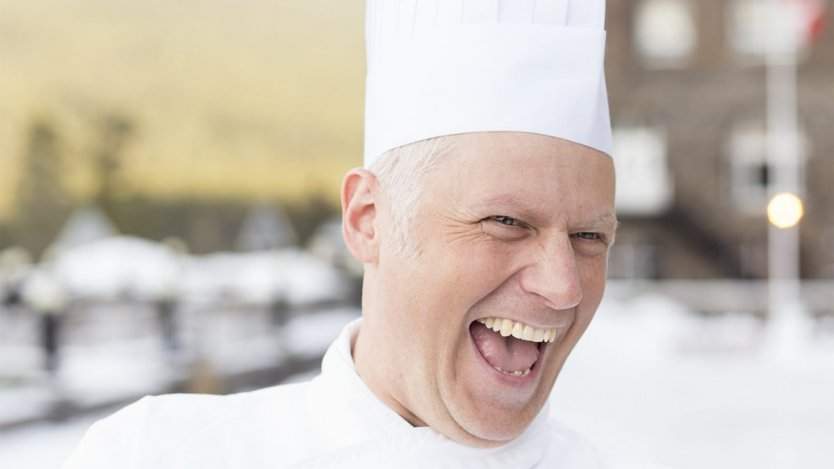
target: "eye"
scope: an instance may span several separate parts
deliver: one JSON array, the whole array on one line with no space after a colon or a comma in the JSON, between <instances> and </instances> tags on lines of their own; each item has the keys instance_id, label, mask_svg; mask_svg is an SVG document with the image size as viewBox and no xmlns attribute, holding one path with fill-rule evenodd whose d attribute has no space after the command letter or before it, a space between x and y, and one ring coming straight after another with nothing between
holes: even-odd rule
<instances>
[{"instance_id":1,"label":"eye","mask_svg":"<svg viewBox=\"0 0 834 469\"><path fill-rule=\"evenodd\" d=\"M521 222L511 217L507 216L499 215L501 216L493 216L488 218L488 219L496 222L502 225L509 226L521 226Z\"/></svg>"},{"instance_id":2,"label":"eye","mask_svg":"<svg viewBox=\"0 0 834 469\"><path fill-rule=\"evenodd\" d=\"M573 235L576 238L587 241L605 241L604 237L601 233L589 232L580 232Z\"/></svg>"},{"instance_id":3,"label":"eye","mask_svg":"<svg viewBox=\"0 0 834 469\"><path fill-rule=\"evenodd\" d=\"M596 232L578 232L571 235L571 237L574 241L574 245L577 253L588 256L597 256L605 254L608 251L609 247L608 239L605 234Z\"/></svg>"},{"instance_id":4,"label":"eye","mask_svg":"<svg viewBox=\"0 0 834 469\"><path fill-rule=\"evenodd\" d=\"M522 239L528 236L530 226L524 222L513 217L502 215L498 215L485 218L481 221L482 231L496 239L508 241L512 241Z\"/></svg>"}]
</instances>

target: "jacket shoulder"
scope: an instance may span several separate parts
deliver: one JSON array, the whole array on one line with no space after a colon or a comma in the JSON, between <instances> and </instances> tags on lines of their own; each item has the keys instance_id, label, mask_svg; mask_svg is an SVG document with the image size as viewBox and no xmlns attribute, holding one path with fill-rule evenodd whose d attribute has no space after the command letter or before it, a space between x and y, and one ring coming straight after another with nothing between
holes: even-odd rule
<instances>
[{"instance_id":1,"label":"jacket shoulder","mask_svg":"<svg viewBox=\"0 0 834 469\"><path fill-rule=\"evenodd\" d=\"M267 388L255 391L224 396L181 394L147 396L92 425L62 469L89 469L119 466L127 469L176 467L196 463L198 458L214 461L210 467L218 467L219 461L228 457L228 451L236 451L229 442L240 442L232 436L241 432L256 436L247 440L257 444L257 436L269 431L269 426L292 419L298 402L305 393L306 384L294 384Z\"/></svg>"}]
</instances>

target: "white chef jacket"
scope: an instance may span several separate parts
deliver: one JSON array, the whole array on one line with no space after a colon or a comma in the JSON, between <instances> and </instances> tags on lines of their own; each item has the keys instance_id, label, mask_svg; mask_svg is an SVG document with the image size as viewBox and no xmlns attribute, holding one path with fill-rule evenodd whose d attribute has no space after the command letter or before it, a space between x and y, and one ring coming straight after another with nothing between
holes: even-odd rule
<instances>
[{"instance_id":1,"label":"white chef jacket","mask_svg":"<svg viewBox=\"0 0 834 469\"><path fill-rule=\"evenodd\" d=\"M271 387L256 391L225 396L191 395L170 395L145 398L94 424L66 463L63 469L143 469L192 468L197 469L354 468L533 468L594 469L603 467L595 452L586 442L550 419L546 407L521 436L502 447L485 449L460 445L427 427L414 427L374 396L355 371L351 353L351 345L360 327L361 319L348 324L325 354L321 374L309 382Z\"/></svg>"}]
</instances>

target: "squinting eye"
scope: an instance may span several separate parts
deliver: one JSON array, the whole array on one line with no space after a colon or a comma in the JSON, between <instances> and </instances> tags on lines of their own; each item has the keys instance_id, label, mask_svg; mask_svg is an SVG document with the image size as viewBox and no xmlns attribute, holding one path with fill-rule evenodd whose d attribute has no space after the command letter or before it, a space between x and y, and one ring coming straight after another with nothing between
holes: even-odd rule
<instances>
[{"instance_id":1,"label":"squinting eye","mask_svg":"<svg viewBox=\"0 0 834 469\"><path fill-rule=\"evenodd\" d=\"M481 229L483 233L497 240L506 241L514 241L526 238L531 232L531 226L522 221L509 216L500 215L490 216L481 220Z\"/></svg>"},{"instance_id":2,"label":"squinting eye","mask_svg":"<svg viewBox=\"0 0 834 469\"><path fill-rule=\"evenodd\" d=\"M580 239L590 241L600 241L604 240L600 233L588 232L581 232L573 234L573 236Z\"/></svg>"},{"instance_id":3,"label":"squinting eye","mask_svg":"<svg viewBox=\"0 0 834 469\"><path fill-rule=\"evenodd\" d=\"M494 216L489 218L500 224L508 226L520 226L519 221L511 217L507 216Z\"/></svg>"}]
</instances>

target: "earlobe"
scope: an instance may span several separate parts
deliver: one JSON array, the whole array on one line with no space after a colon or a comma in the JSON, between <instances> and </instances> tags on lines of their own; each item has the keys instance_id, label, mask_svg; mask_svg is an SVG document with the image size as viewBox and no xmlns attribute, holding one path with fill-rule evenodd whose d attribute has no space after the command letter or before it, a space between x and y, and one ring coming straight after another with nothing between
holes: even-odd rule
<instances>
[{"instance_id":1,"label":"earlobe","mask_svg":"<svg viewBox=\"0 0 834 469\"><path fill-rule=\"evenodd\" d=\"M376 225L376 218L377 210L376 199L378 187L376 176L365 169L357 168L348 172L343 181L341 195L343 237L348 249L355 258L364 264L371 264L376 262L378 257L378 239Z\"/></svg>"}]
</instances>

